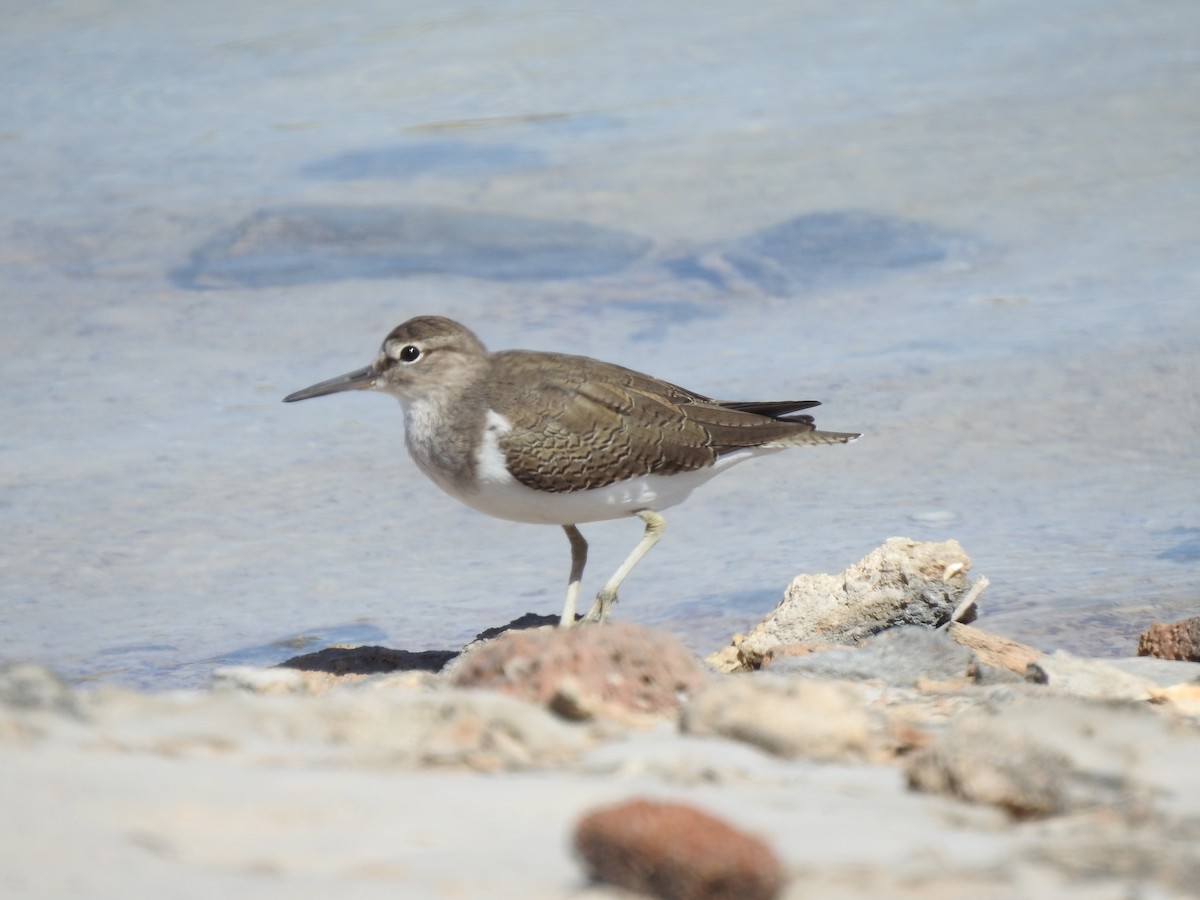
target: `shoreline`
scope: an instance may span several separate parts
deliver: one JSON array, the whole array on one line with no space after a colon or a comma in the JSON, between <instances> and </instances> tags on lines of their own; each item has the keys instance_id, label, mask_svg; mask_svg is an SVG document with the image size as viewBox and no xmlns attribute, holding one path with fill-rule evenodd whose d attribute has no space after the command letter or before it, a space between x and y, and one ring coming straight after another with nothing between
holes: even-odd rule
<instances>
[{"instance_id":1,"label":"shoreline","mask_svg":"<svg viewBox=\"0 0 1200 900\"><path fill-rule=\"evenodd\" d=\"M72 688L39 666L10 666L0 676L0 776L11 824L0 854L0 878L9 896L212 896L215 890L256 897L308 895L324 886L346 896L615 897L631 895L589 880L571 844L580 819L594 810L637 799L685 804L763 842L779 858L784 897L888 897L1029 896L1061 898L1193 895L1200 871L1200 663L1140 659L1118 663L1036 651L1038 673L1019 676L980 649L978 628L955 626L976 644L974 651L930 628L890 628L857 646L829 644L775 654L760 671L718 674L665 635L619 623L597 628L514 630L480 644L445 672L352 673L355 650L335 655L343 675L322 668L223 668L209 690L139 693L112 687ZM356 659L381 664L379 648L365 648Z\"/></svg>"}]
</instances>

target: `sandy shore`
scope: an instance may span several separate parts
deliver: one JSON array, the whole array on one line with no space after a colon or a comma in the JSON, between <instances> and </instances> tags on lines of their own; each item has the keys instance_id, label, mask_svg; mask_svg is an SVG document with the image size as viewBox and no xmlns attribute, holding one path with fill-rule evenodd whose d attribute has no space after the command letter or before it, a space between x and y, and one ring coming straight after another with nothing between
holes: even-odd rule
<instances>
[{"instance_id":1,"label":"sandy shore","mask_svg":"<svg viewBox=\"0 0 1200 900\"><path fill-rule=\"evenodd\" d=\"M670 666L700 673L688 694L656 710L648 692L690 675L667 674L620 696L611 686L639 681L636 668L671 660L678 647L670 637L627 625L575 630L567 653L556 629L508 634L494 642L507 683L485 691L463 681L489 666L457 664L442 674L412 671L337 675L291 668L222 670L210 691L143 694L113 688L73 689L39 666L15 666L0 675L0 787L7 826L0 847L0 883L9 897L293 897L335 892L340 896L537 898L623 896L619 889L589 882L571 847L574 827L588 810L636 797L686 802L766 841L782 863L785 897L1193 897L1200 882L1200 664L1141 659L1103 662L1047 653L1032 680L981 662L980 655L925 627L894 628L860 647L780 655L760 671L721 675L682 655ZM553 676L556 700L520 699L537 674L585 657L582 645L631 661ZM563 684L571 684L572 705L562 707Z\"/></svg>"}]
</instances>

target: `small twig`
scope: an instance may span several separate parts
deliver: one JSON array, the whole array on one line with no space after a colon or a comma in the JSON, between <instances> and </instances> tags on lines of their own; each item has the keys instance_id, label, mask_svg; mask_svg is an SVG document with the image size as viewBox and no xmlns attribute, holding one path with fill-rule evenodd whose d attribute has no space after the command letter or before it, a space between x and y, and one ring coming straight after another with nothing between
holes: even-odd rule
<instances>
[{"instance_id":1,"label":"small twig","mask_svg":"<svg viewBox=\"0 0 1200 900\"><path fill-rule=\"evenodd\" d=\"M987 577L981 575L951 615L947 622L940 626L938 630L945 630L949 625L960 621L975 604L982 592L991 584Z\"/></svg>"}]
</instances>

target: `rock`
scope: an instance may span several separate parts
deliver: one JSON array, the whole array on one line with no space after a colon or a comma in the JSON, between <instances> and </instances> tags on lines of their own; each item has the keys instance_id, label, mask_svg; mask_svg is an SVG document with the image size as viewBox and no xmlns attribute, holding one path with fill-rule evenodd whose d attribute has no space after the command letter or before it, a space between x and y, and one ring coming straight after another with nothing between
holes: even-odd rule
<instances>
[{"instance_id":1,"label":"rock","mask_svg":"<svg viewBox=\"0 0 1200 900\"><path fill-rule=\"evenodd\" d=\"M211 677L213 690L235 690L258 694L303 694L314 695L355 686L362 686L377 690L409 689L435 686L437 676L431 672L419 669L404 669L372 675L350 672L336 674L319 668L309 669L296 669L279 666L264 668L249 666L227 666L216 669Z\"/></svg>"},{"instance_id":2,"label":"rock","mask_svg":"<svg viewBox=\"0 0 1200 900\"><path fill-rule=\"evenodd\" d=\"M1027 680L1047 685L1054 691L1079 697L1104 700L1144 701L1150 699L1152 692L1157 686L1152 680L1133 675L1105 661L1078 657L1065 651L1059 650L1052 654L1045 655L1028 665Z\"/></svg>"},{"instance_id":3,"label":"rock","mask_svg":"<svg viewBox=\"0 0 1200 900\"><path fill-rule=\"evenodd\" d=\"M596 627L589 626L564 629L553 627L507 632L467 651L454 664L448 678L455 686L498 690L546 707L571 720L600 718L629 722L677 714L682 698L695 692L709 678L706 669L689 650L672 637L630 623L611 623Z\"/></svg>"},{"instance_id":4,"label":"rock","mask_svg":"<svg viewBox=\"0 0 1200 900\"><path fill-rule=\"evenodd\" d=\"M734 636L730 644L717 650L705 657L705 663L718 673L726 674L743 671L746 667L737 648L744 636L739 634Z\"/></svg>"},{"instance_id":5,"label":"rock","mask_svg":"<svg viewBox=\"0 0 1200 900\"><path fill-rule=\"evenodd\" d=\"M588 813L579 822L574 833L574 847L591 878L663 900L771 900L779 895L784 880L781 864L765 842L689 805L637 799Z\"/></svg>"},{"instance_id":6,"label":"rock","mask_svg":"<svg viewBox=\"0 0 1200 900\"><path fill-rule=\"evenodd\" d=\"M74 692L62 679L44 667L32 664L20 663L7 666L0 670L0 706L17 711L44 711L72 717L82 717L82 711Z\"/></svg>"},{"instance_id":7,"label":"rock","mask_svg":"<svg viewBox=\"0 0 1200 900\"><path fill-rule=\"evenodd\" d=\"M362 646L358 647L328 647L321 650L296 656L280 663L280 667L307 671L323 672L335 675L366 675L414 670L418 671L439 672L457 655L456 651L444 650L410 651L377 646Z\"/></svg>"},{"instance_id":8,"label":"rock","mask_svg":"<svg viewBox=\"0 0 1200 900\"><path fill-rule=\"evenodd\" d=\"M882 715L870 709L865 698L853 685L754 673L715 680L700 692L684 707L681 726L685 734L718 735L750 743L776 755L791 758L802 757L820 760L858 760L879 755L888 743L886 722Z\"/></svg>"},{"instance_id":9,"label":"rock","mask_svg":"<svg viewBox=\"0 0 1200 900\"><path fill-rule=\"evenodd\" d=\"M976 685L989 686L1027 683L1026 678L1006 668L1001 668L978 663L976 669Z\"/></svg>"},{"instance_id":10,"label":"rock","mask_svg":"<svg viewBox=\"0 0 1200 900\"><path fill-rule=\"evenodd\" d=\"M460 766L485 770L521 769L559 764L572 760L591 742L587 733L566 725L535 706L498 694L447 691L410 696L406 720L393 723L410 731L403 743L414 751L419 765Z\"/></svg>"},{"instance_id":11,"label":"rock","mask_svg":"<svg viewBox=\"0 0 1200 900\"><path fill-rule=\"evenodd\" d=\"M1195 827L1166 826L1160 830L1128 825L1122 828L1099 828L1090 823L1071 824L1075 826L1052 831L1030 848L1031 861L1056 868L1077 884L1124 883L1142 897L1195 897L1200 880L1200 853L1196 851ZM1189 831L1193 837L1181 839L1180 831Z\"/></svg>"},{"instance_id":12,"label":"rock","mask_svg":"<svg viewBox=\"0 0 1200 900\"><path fill-rule=\"evenodd\" d=\"M928 747L913 754L906 769L910 785L918 789L952 794L965 800L997 806L1018 817L1040 817L1080 811L1105 809L1131 823L1143 820L1153 806L1167 812L1174 806L1194 816L1194 798L1200 795L1200 769L1185 761L1200 756L1200 734L1157 715L1146 705L1092 702L1064 696L1029 698L1001 707L992 715L967 715L950 721L947 728Z\"/></svg>"},{"instance_id":13,"label":"rock","mask_svg":"<svg viewBox=\"0 0 1200 900\"><path fill-rule=\"evenodd\" d=\"M1200 662L1200 616L1180 620L1171 624L1154 623L1140 636L1137 651L1137 656L1150 656L1168 660L1177 660Z\"/></svg>"},{"instance_id":14,"label":"rock","mask_svg":"<svg viewBox=\"0 0 1200 900\"><path fill-rule=\"evenodd\" d=\"M1172 685L1152 692L1151 702L1157 704L1166 706L1170 711L1183 718L1190 718L1200 725L1200 683Z\"/></svg>"},{"instance_id":15,"label":"rock","mask_svg":"<svg viewBox=\"0 0 1200 900\"><path fill-rule=\"evenodd\" d=\"M790 784L796 783L798 768L793 761L779 758L745 742L729 740L719 736L681 735L678 729L664 724L662 728L626 731L619 739L604 742L589 750L576 765L575 769L605 779L608 783L638 779L639 783L651 778L675 787L697 787L703 789L719 786L734 789L747 785Z\"/></svg>"},{"instance_id":16,"label":"rock","mask_svg":"<svg viewBox=\"0 0 1200 900\"><path fill-rule=\"evenodd\" d=\"M69 692L70 703L55 703L52 718L42 709L0 703L0 732L51 738L85 747L100 745L112 751L152 754L182 759L222 757L275 765L278 759L307 764L388 767L455 766L487 771L541 767L573 761L595 742L592 731L565 723L536 706L499 693L448 690L376 690L371 682L313 695L283 683L280 690L265 690L252 678L253 690L244 690L246 672L233 669L222 691L143 694L111 688L88 693ZM260 670L273 677L302 679L304 674L288 670Z\"/></svg>"},{"instance_id":17,"label":"rock","mask_svg":"<svg viewBox=\"0 0 1200 900\"><path fill-rule=\"evenodd\" d=\"M510 630L525 630L549 626L558 626L560 615L540 614L531 612L527 612L504 625L488 628L478 634L464 649L469 649L478 644L493 639ZM577 616L577 621L582 617Z\"/></svg>"},{"instance_id":18,"label":"rock","mask_svg":"<svg viewBox=\"0 0 1200 900\"><path fill-rule=\"evenodd\" d=\"M1149 680L1162 687L1187 684L1200 685L1200 662L1192 662L1146 656L1108 659L1105 662L1133 676Z\"/></svg>"},{"instance_id":19,"label":"rock","mask_svg":"<svg viewBox=\"0 0 1200 900\"><path fill-rule=\"evenodd\" d=\"M736 646L744 668L757 668L770 649L782 645L817 641L852 644L897 625L908 624L932 627L945 623L972 587L967 575L971 562L957 542L921 543L896 536L839 575L799 575L792 581L779 605Z\"/></svg>"},{"instance_id":20,"label":"rock","mask_svg":"<svg viewBox=\"0 0 1200 900\"><path fill-rule=\"evenodd\" d=\"M798 655L772 653L763 667L775 674L806 674L811 677L840 680L873 680L900 687L915 687L924 682L958 683L964 685L975 682L977 669L974 654L952 641L943 633L915 626L901 626L876 635L859 648L844 647Z\"/></svg>"},{"instance_id":21,"label":"rock","mask_svg":"<svg viewBox=\"0 0 1200 900\"><path fill-rule=\"evenodd\" d=\"M792 657L801 657L816 653L820 653L835 650L846 649L846 645L826 642L806 642L804 643L779 645L770 649L763 655L762 663L765 667L774 661Z\"/></svg>"},{"instance_id":22,"label":"rock","mask_svg":"<svg viewBox=\"0 0 1200 900\"><path fill-rule=\"evenodd\" d=\"M320 689L311 688L305 672L293 669L276 667L266 668L251 666L224 666L213 671L211 681L213 690L235 690L258 694L298 694L319 693Z\"/></svg>"},{"instance_id":23,"label":"rock","mask_svg":"<svg viewBox=\"0 0 1200 900\"><path fill-rule=\"evenodd\" d=\"M1030 740L1010 734L990 723L978 722L958 728L913 755L905 766L909 787L932 793L947 793L969 802L993 805L1005 810L1017 818L1043 817L1064 812L1069 808L1067 783L1072 773L1068 758Z\"/></svg>"}]
</instances>

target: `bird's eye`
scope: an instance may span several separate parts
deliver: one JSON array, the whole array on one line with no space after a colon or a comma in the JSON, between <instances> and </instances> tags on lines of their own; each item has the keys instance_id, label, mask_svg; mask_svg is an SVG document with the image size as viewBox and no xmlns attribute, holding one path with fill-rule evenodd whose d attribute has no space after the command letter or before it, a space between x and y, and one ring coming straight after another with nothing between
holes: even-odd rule
<instances>
[{"instance_id":1,"label":"bird's eye","mask_svg":"<svg viewBox=\"0 0 1200 900\"><path fill-rule=\"evenodd\" d=\"M406 345L401 350L399 354L399 359L404 362L414 362L420 357L421 353L420 348L414 345Z\"/></svg>"}]
</instances>

